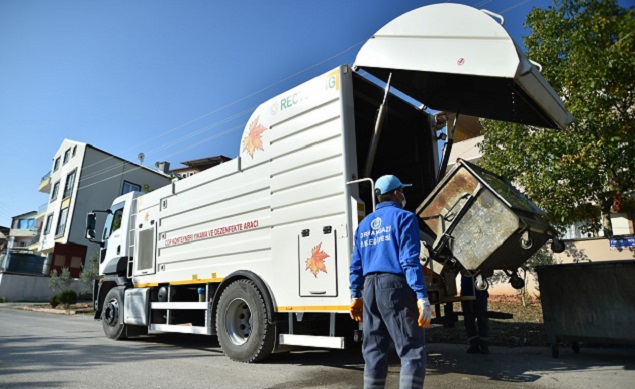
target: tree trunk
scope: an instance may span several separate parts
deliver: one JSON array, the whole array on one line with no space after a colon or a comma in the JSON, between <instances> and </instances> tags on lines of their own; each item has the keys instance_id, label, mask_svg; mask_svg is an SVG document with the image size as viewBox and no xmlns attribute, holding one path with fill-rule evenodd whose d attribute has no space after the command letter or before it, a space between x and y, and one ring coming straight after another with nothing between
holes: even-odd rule
<instances>
[{"instance_id":1,"label":"tree trunk","mask_svg":"<svg viewBox=\"0 0 635 389\"><path fill-rule=\"evenodd\" d=\"M604 237L609 238L613 237L613 231L612 224L610 216L611 210L610 211L611 206L611 202L607 201L603 201L601 208L601 223L604 234Z\"/></svg>"}]
</instances>

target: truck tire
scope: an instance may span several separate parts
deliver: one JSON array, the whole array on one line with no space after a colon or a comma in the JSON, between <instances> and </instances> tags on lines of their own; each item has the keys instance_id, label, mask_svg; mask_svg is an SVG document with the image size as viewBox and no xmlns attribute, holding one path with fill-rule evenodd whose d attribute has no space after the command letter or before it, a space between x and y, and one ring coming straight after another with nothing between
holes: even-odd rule
<instances>
[{"instance_id":1,"label":"truck tire","mask_svg":"<svg viewBox=\"0 0 635 389\"><path fill-rule=\"evenodd\" d=\"M119 287L114 287L108 292L104 301L101 318L103 330L107 337L114 340L118 340L125 339L126 337L125 325L123 323L123 292Z\"/></svg>"},{"instance_id":2,"label":"truck tire","mask_svg":"<svg viewBox=\"0 0 635 389\"><path fill-rule=\"evenodd\" d=\"M276 336L275 325L268 323L266 305L262 294L253 282L247 279L241 279L230 284L223 292L219 300L216 315L216 327L219 344L224 352L231 360L248 363L262 361L272 353L275 345Z\"/></svg>"}]
</instances>

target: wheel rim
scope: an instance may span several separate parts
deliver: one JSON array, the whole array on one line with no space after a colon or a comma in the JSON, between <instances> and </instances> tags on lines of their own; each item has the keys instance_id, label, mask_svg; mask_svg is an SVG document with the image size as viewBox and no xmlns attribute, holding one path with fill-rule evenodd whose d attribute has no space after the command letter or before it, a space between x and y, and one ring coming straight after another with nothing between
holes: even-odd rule
<instances>
[{"instance_id":1,"label":"wheel rim","mask_svg":"<svg viewBox=\"0 0 635 389\"><path fill-rule=\"evenodd\" d=\"M252 317L250 308L245 300L237 298L230 302L226 310L224 327L229 338L235 345L241 345L247 342L252 330Z\"/></svg>"},{"instance_id":2,"label":"wheel rim","mask_svg":"<svg viewBox=\"0 0 635 389\"><path fill-rule=\"evenodd\" d=\"M119 308L117 299L111 299L106 305L104 309L104 316L103 321L110 326L114 326L118 324L118 314Z\"/></svg>"}]
</instances>

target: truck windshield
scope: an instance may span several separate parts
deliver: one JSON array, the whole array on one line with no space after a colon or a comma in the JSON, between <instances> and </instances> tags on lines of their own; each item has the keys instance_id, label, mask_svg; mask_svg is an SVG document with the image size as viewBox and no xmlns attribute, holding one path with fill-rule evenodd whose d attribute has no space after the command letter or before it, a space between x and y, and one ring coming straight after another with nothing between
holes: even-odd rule
<instances>
[{"instance_id":1,"label":"truck windshield","mask_svg":"<svg viewBox=\"0 0 635 389\"><path fill-rule=\"evenodd\" d=\"M105 223L102 240L105 242L106 248L108 238L116 231L121 228L121 225L123 213L124 203L119 203L114 205L111 209L111 213L107 216Z\"/></svg>"}]
</instances>

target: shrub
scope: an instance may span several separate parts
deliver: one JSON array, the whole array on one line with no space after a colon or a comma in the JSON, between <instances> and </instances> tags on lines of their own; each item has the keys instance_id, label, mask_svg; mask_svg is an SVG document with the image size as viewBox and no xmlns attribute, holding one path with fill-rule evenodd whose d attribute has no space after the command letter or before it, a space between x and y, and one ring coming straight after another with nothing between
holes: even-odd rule
<instances>
[{"instance_id":1,"label":"shrub","mask_svg":"<svg viewBox=\"0 0 635 389\"><path fill-rule=\"evenodd\" d=\"M74 279L71 276L70 271L67 267L63 267L61 273L58 274L57 268L51 272L49 281L49 285L54 291L57 289L61 290L65 290L69 289Z\"/></svg>"},{"instance_id":2,"label":"shrub","mask_svg":"<svg viewBox=\"0 0 635 389\"><path fill-rule=\"evenodd\" d=\"M58 305L60 304L59 299L57 295L53 295L55 296L52 296L49 302L52 307L54 308Z\"/></svg>"},{"instance_id":3,"label":"shrub","mask_svg":"<svg viewBox=\"0 0 635 389\"><path fill-rule=\"evenodd\" d=\"M71 305L77 303L77 299L78 299L77 293L73 290L64 290L57 296L59 301L66 309Z\"/></svg>"},{"instance_id":4,"label":"shrub","mask_svg":"<svg viewBox=\"0 0 635 389\"><path fill-rule=\"evenodd\" d=\"M9 302L9 300L5 298L1 297L0 298L0 303L5 303Z\"/></svg>"}]
</instances>

